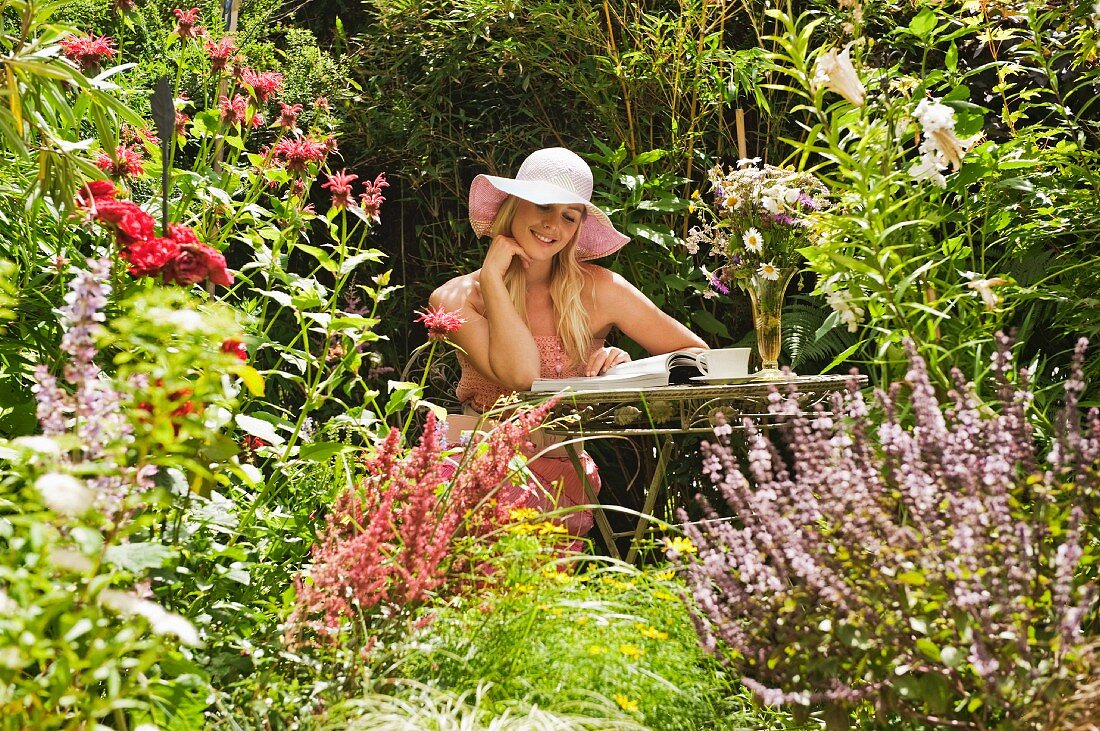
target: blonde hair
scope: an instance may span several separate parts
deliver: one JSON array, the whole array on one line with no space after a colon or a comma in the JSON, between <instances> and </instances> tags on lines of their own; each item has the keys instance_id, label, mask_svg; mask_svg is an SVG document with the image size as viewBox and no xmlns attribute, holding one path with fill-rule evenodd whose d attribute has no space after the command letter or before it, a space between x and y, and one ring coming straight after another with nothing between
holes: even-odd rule
<instances>
[{"instance_id":1,"label":"blonde hair","mask_svg":"<svg viewBox=\"0 0 1100 731\"><path fill-rule=\"evenodd\" d=\"M563 343L566 355L571 364L583 364L588 358L592 340L589 319L581 297L587 274L575 257L575 251L580 232L580 226L568 245L555 255L551 266L550 279L550 292L555 314L555 330ZM518 314L526 321L526 275L522 264L514 259L503 279ZM490 228L490 236L503 235L511 236L511 226L518 204L518 199L510 194L499 207Z\"/></svg>"}]
</instances>

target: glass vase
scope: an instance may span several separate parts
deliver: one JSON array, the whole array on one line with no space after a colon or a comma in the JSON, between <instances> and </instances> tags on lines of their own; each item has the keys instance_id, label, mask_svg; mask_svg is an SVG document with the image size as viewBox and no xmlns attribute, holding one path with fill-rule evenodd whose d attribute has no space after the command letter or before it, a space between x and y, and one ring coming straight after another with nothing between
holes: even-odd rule
<instances>
[{"instance_id":1,"label":"glass vase","mask_svg":"<svg viewBox=\"0 0 1100 731\"><path fill-rule=\"evenodd\" d=\"M784 267L778 269L778 277L771 279L756 275L750 279L748 288L751 300L754 325L757 341L757 347L762 363L761 370L753 375L762 380L784 380L797 374L779 371L778 360L781 349L781 320L785 291L791 279L798 271L798 267Z\"/></svg>"}]
</instances>

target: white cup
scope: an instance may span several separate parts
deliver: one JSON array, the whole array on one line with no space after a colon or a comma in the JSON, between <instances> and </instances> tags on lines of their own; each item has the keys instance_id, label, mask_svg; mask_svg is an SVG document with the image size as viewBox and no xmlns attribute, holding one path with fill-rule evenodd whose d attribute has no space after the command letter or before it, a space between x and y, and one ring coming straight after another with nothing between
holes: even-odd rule
<instances>
[{"instance_id":1,"label":"white cup","mask_svg":"<svg viewBox=\"0 0 1100 731\"><path fill-rule=\"evenodd\" d=\"M743 377L748 375L748 365L751 348L725 348L708 350L699 354L698 359L706 375L713 377Z\"/></svg>"}]
</instances>

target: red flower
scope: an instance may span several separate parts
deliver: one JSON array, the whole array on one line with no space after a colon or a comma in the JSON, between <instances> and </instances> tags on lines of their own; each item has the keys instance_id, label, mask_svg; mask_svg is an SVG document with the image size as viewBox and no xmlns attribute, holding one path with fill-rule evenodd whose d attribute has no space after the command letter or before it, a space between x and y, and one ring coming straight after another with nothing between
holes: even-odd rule
<instances>
[{"instance_id":1,"label":"red flower","mask_svg":"<svg viewBox=\"0 0 1100 731\"><path fill-rule=\"evenodd\" d=\"M211 247L196 241L181 241L173 235L173 237L179 245L179 254L168 264L163 273L165 282L190 286L207 279L216 285L228 286L233 283L233 277L227 270L226 262L223 255Z\"/></svg>"},{"instance_id":2,"label":"red flower","mask_svg":"<svg viewBox=\"0 0 1100 731\"><path fill-rule=\"evenodd\" d=\"M196 404L189 398L192 394L192 390L188 388L184 388L173 392L168 395L168 399L172 402L176 402L185 399L182 404L171 412L171 416L176 417L182 417L196 412Z\"/></svg>"},{"instance_id":3,"label":"red flower","mask_svg":"<svg viewBox=\"0 0 1100 731\"><path fill-rule=\"evenodd\" d=\"M322 188L331 190L332 194L332 207L342 210L353 203L352 190L352 183L359 177L353 174L347 174L345 170L342 170L338 173L330 174L326 183L322 184Z\"/></svg>"},{"instance_id":4,"label":"red flower","mask_svg":"<svg viewBox=\"0 0 1100 731\"><path fill-rule=\"evenodd\" d=\"M219 101L219 108L221 111L220 120L231 127L235 127L245 122L248 104L248 98L242 95L235 95L232 100L223 95Z\"/></svg>"},{"instance_id":5,"label":"red flower","mask_svg":"<svg viewBox=\"0 0 1100 731\"><path fill-rule=\"evenodd\" d=\"M114 0L114 7L120 12L128 12L136 9L136 0Z\"/></svg>"},{"instance_id":6,"label":"red flower","mask_svg":"<svg viewBox=\"0 0 1100 731\"><path fill-rule=\"evenodd\" d=\"M211 61L211 68L215 71L221 71L226 69L230 60L238 50L233 39L229 37L224 37L216 42L206 42L205 49Z\"/></svg>"},{"instance_id":7,"label":"red flower","mask_svg":"<svg viewBox=\"0 0 1100 731\"><path fill-rule=\"evenodd\" d=\"M79 207L88 207L98 203L101 199L110 200L114 200L120 192L112 182L104 180L94 180L86 183L77 191L76 204Z\"/></svg>"},{"instance_id":8,"label":"red flower","mask_svg":"<svg viewBox=\"0 0 1100 731\"><path fill-rule=\"evenodd\" d=\"M264 120L262 114L256 111L252 116L248 126L252 128L262 127Z\"/></svg>"},{"instance_id":9,"label":"red flower","mask_svg":"<svg viewBox=\"0 0 1100 731\"><path fill-rule=\"evenodd\" d=\"M416 311L420 316L413 321L423 323L428 330L429 339L435 341L444 340L451 334L459 330L466 321L458 313L445 311L443 306Z\"/></svg>"},{"instance_id":10,"label":"red flower","mask_svg":"<svg viewBox=\"0 0 1100 731\"><path fill-rule=\"evenodd\" d=\"M277 122L278 126L287 129L292 130L296 127L297 119L303 108L301 104L288 105L284 103L280 102L280 116Z\"/></svg>"},{"instance_id":11,"label":"red flower","mask_svg":"<svg viewBox=\"0 0 1100 731\"><path fill-rule=\"evenodd\" d=\"M307 138L285 138L278 141L271 151L272 158L283 163L289 172L300 174L307 172L310 163L320 163L325 159L327 152L324 144Z\"/></svg>"},{"instance_id":12,"label":"red flower","mask_svg":"<svg viewBox=\"0 0 1100 731\"><path fill-rule=\"evenodd\" d=\"M185 225L170 223L168 226L169 235L178 245L189 244L201 244L193 229Z\"/></svg>"},{"instance_id":13,"label":"red flower","mask_svg":"<svg viewBox=\"0 0 1100 731\"><path fill-rule=\"evenodd\" d=\"M190 116L177 110L175 116L174 133L179 138L186 138L188 133L188 125L191 121Z\"/></svg>"},{"instance_id":14,"label":"red flower","mask_svg":"<svg viewBox=\"0 0 1100 731\"><path fill-rule=\"evenodd\" d=\"M197 6L185 11L181 9L173 9L173 12L177 18L178 23L175 32L183 40L205 36L206 32L205 28L196 25L199 18L200 9Z\"/></svg>"},{"instance_id":15,"label":"red flower","mask_svg":"<svg viewBox=\"0 0 1100 731\"><path fill-rule=\"evenodd\" d=\"M322 96L317 98L314 103L314 107L328 111L332 108L327 98Z\"/></svg>"},{"instance_id":16,"label":"red flower","mask_svg":"<svg viewBox=\"0 0 1100 731\"><path fill-rule=\"evenodd\" d=\"M112 178L116 179L139 176L144 172L142 155L137 149L121 145L116 148L113 156L105 152L98 153L95 164Z\"/></svg>"},{"instance_id":17,"label":"red flower","mask_svg":"<svg viewBox=\"0 0 1100 731\"><path fill-rule=\"evenodd\" d=\"M98 68L104 61L113 59L116 51L113 40L106 36L96 36L90 34L79 36L72 36L64 39L59 42L64 55L84 72L92 71Z\"/></svg>"},{"instance_id":18,"label":"red flower","mask_svg":"<svg viewBox=\"0 0 1100 731\"><path fill-rule=\"evenodd\" d=\"M242 447L248 452L254 452L262 447L272 446L261 438L251 435L246 435L242 438L241 443Z\"/></svg>"},{"instance_id":19,"label":"red flower","mask_svg":"<svg viewBox=\"0 0 1100 731\"><path fill-rule=\"evenodd\" d=\"M146 241L155 237L155 223L153 218L136 204L131 201L122 201L95 198L97 220L115 228L117 241L124 247L139 241Z\"/></svg>"},{"instance_id":20,"label":"red flower","mask_svg":"<svg viewBox=\"0 0 1100 731\"><path fill-rule=\"evenodd\" d=\"M382 172L378 174L373 182L368 181L364 185L364 191L360 197L360 206L366 214L370 216L377 222L380 220L380 209L382 204L386 200L382 193L382 189L389 186L385 173Z\"/></svg>"},{"instance_id":21,"label":"red flower","mask_svg":"<svg viewBox=\"0 0 1100 731\"><path fill-rule=\"evenodd\" d=\"M283 74L269 71L261 72L256 72L250 69L243 69L241 76L241 83L251 88L253 94L260 105L265 104L271 96L283 88Z\"/></svg>"},{"instance_id":22,"label":"red flower","mask_svg":"<svg viewBox=\"0 0 1100 731\"><path fill-rule=\"evenodd\" d=\"M167 265L179 255L180 251L178 244L170 238L155 237L150 239L136 241L122 249L121 257L130 264L128 271L134 277L155 276L161 273Z\"/></svg>"},{"instance_id":23,"label":"red flower","mask_svg":"<svg viewBox=\"0 0 1100 731\"><path fill-rule=\"evenodd\" d=\"M228 338L222 341L221 352L234 355L242 361L248 361L248 351L246 345L237 338Z\"/></svg>"}]
</instances>

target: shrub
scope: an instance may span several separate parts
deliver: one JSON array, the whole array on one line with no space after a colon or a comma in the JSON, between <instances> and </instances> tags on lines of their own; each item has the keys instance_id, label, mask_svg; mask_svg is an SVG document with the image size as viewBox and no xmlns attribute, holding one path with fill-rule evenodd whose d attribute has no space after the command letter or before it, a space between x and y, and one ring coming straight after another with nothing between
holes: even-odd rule
<instances>
[{"instance_id":1,"label":"shrub","mask_svg":"<svg viewBox=\"0 0 1100 731\"><path fill-rule=\"evenodd\" d=\"M1082 671L1083 623L1095 617L1097 585L1081 572L1098 557L1095 531L1100 511L1100 414L1093 408L1082 428L1077 406L1084 341L1078 347L1076 364L1065 385L1066 406L1048 454L1041 453L1026 413L1032 397L1023 371L1019 388L1011 385L1012 360L1004 337L991 365L1000 397L995 411L982 404L957 370L944 413L921 360L910 346L910 408L900 398L900 384L876 393L874 413L857 389L834 399L832 417L819 404L811 415L801 413L797 397L772 394L770 411L779 421L770 438L748 424L749 449L743 466L734 456L728 440L730 425L718 426L719 442L703 445L704 469L738 518L724 520L706 503L707 523L685 525L698 557L685 550L680 556L697 605L697 626L705 646L720 655L767 704L826 705L833 720L847 719L846 709L867 699L879 713L965 728L1048 727L1057 721L1061 698L1072 693ZM1029 711L1037 715L1029 722L1019 720Z\"/></svg>"}]
</instances>

